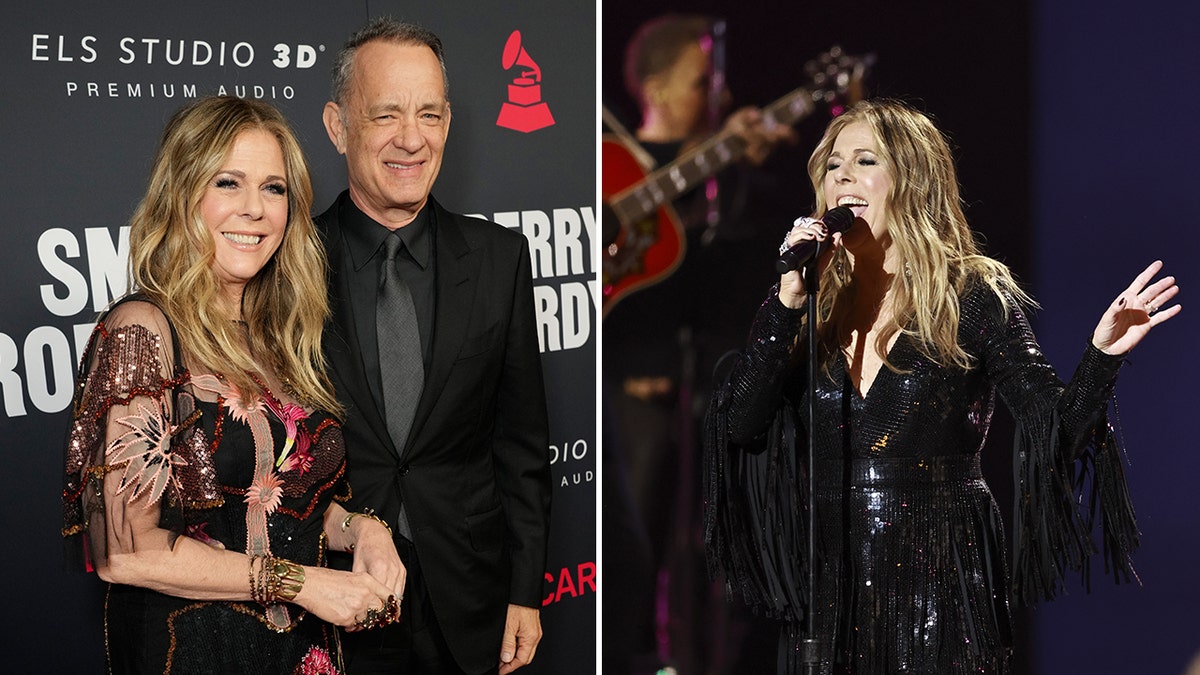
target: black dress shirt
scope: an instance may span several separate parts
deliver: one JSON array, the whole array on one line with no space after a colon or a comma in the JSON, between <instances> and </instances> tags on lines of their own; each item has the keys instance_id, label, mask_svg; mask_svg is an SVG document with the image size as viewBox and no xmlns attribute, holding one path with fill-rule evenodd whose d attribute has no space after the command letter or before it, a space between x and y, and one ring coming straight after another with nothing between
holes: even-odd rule
<instances>
[{"instance_id":1,"label":"black dress shirt","mask_svg":"<svg viewBox=\"0 0 1200 675\"><path fill-rule=\"evenodd\" d=\"M377 401L382 401L382 387L376 330L376 302L379 286L380 268L385 258L384 240L389 236L400 236L405 245L395 259L398 272L409 286L417 316L425 373L429 372L431 362L436 301L435 285L436 263L436 219L431 208L423 208L410 223L393 232L362 212L350 199L344 199L339 216L346 243L345 252L349 264L343 268L350 272L351 303L366 373L371 390Z\"/></svg>"}]
</instances>

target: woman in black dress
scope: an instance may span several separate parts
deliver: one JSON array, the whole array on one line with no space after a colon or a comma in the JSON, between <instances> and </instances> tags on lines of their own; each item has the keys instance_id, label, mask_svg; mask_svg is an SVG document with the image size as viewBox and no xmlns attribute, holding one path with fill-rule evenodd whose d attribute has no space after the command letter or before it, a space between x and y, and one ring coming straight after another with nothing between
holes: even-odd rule
<instances>
[{"instance_id":1,"label":"woman in black dress","mask_svg":"<svg viewBox=\"0 0 1200 675\"><path fill-rule=\"evenodd\" d=\"M335 624L355 631L398 620L405 575L386 525L371 514L350 514L333 500L346 496L344 447L337 417L340 411L325 372L319 341L326 316L325 258L310 217L312 191L299 145L278 110L260 101L222 97L202 99L175 114L164 133L146 194L130 223L130 266L135 290L101 316L82 363L66 457L64 505L68 551L109 583L104 623L109 673L341 673ZM354 572L330 570L323 563L328 548L355 551Z\"/></svg>"},{"instance_id":2,"label":"woman in black dress","mask_svg":"<svg viewBox=\"0 0 1200 675\"><path fill-rule=\"evenodd\" d=\"M980 472L979 459L998 392L1018 423L1018 504L1011 592L1024 602L1053 596L1068 570L1084 570L1095 548L1090 525L1101 524L1105 568L1126 579L1137 536L1117 446L1106 420L1107 406L1122 359L1149 331L1180 312L1180 306L1164 307L1179 291L1171 276L1152 282L1162 263L1154 262L1105 309L1072 380L1064 385L1038 348L1024 311L1032 304L1002 264L982 255L964 218L949 144L927 117L898 102L865 100L832 122L808 163L819 212L845 205L856 215L850 230L830 237L821 222L805 219L790 231L783 247L805 240L830 239L831 249L822 259L817 306L817 363L808 364L804 325L806 295L799 272L786 273L760 309L747 346L714 399L707 422L706 534L711 566L754 606L784 621L779 672L800 673L806 613L806 512L807 368L817 369L815 464L815 637L820 641L821 673L1007 673L1011 653L1010 584L1001 517Z\"/></svg>"}]
</instances>

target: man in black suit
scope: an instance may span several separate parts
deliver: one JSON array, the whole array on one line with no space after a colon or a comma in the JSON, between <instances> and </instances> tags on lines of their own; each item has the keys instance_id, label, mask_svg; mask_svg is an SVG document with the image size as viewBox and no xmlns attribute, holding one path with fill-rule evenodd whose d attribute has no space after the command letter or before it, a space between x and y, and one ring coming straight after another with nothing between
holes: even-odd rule
<instances>
[{"instance_id":1,"label":"man in black suit","mask_svg":"<svg viewBox=\"0 0 1200 675\"><path fill-rule=\"evenodd\" d=\"M334 66L334 99L324 109L324 122L332 142L347 159L349 187L317 221L328 250L333 318L325 336L325 349L346 415L344 430L350 465L351 510L371 509L394 525L396 545L409 575L398 625L346 634L345 647L349 673L507 673L531 661L541 635L540 614L551 494L545 398L534 315L530 258L526 238L499 225L447 212L429 195L439 169L451 119L441 41L420 26L381 19L352 36ZM394 328L376 320L394 314L377 303L398 282L412 299ZM360 553L362 569L378 577L397 573L394 561ZM419 374L398 377L393 368L410 354ZM392 393L397 382L417 385L409 399ZM408 352L395 350L415 323Z\"/></svg>"}]
</instances>

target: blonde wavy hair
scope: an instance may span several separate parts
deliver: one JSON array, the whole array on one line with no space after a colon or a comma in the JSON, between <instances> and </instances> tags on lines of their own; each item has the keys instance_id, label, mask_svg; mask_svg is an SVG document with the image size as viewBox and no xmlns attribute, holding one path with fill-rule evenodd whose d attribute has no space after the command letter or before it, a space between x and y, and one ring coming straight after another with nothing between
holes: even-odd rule
<instances>
[{"instance_id":1,"label":"blonde wavy hair","mask_svg":"<svg viewBox=\"0 0 1200 675\"><path fill-rule=\"evenodd\" d=\"M218 373L239 390L244 403L257 399L263 388L253 375L263 369L274 374L302 403L340 414L321 348L322 329L330 311L326 285L327 259L310 214L313 197L309 173L299 145L281 112L263 101L225 96L200 99L178 111L170 120L162 136L145 195L130 221L130 274L134 287L160 307L173 323L188 368L198 367ZM249 353L243 346L240 331L227 315L219 281L212 268L216 249L211 234L200 215L199 205L207 186L220 169L239 135L256 129L269 133L279 142L286 168L288 215L281 246L244 290L241 311L248 328Z\"/></svg>"},{"instance_id":2,"label":"blonde wavy hair","mask_svg":"<svg viewBox=\"0 0 1200 675\"><path fill-rule=\"evenodd\" d=\"M969 284L982 281L995 291L1008 312L1012 301L1037 306L1018 286L1005 265L984 255L964 215L952 153L947 139L928 117L898 100L876 99L861 101L833 120L808 161L808 171L816 196L816 213L824 213L830 205L825 203L824 190L828 161L838 134L849 125L862 122L871 130L881 161L893 177L889 197L888 222L897 268L906 272L894 274L891 284L893 326L879 332L875 347L889 370L900 370L887 359L887 342L897 331L910 335L923 355L943 365L968 369L973 366L971 357L958 344L957 336L960 319L960 297ZM850 300L853 284L845 249L839 249L822 275L817 305L818 326L825 366L836 345L838 327L831 320L839 303Z\"/></svg>"}]
</instances>

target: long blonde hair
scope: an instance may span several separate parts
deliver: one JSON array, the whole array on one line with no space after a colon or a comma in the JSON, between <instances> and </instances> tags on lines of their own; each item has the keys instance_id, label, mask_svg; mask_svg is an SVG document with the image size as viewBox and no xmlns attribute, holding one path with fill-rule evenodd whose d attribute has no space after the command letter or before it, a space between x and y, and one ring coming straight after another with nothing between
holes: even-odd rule
<instances>
[{"instance_id":1,"label":"long blonde hair","mask_svg":"<svg viewBox=\"0 0 1200 675\"><path fill-rule=\"evenodd\" d=\"M301 149L280 111L265 102L226 96L200 99L177 112L166 126L152 169L147 191L130 222L130 274L135 288L164 310L175 328L186 363L222 375L238 389L246 403L262 393L262 387L252 374L263 368L271 372L302 402L336 413L341 412L330 383L321 346L322 329L329 313L326 284L327 259L310 214L313 196L308 170ZM241 311L249 330L249 354L243 347L240 332L222 309L223 298L217 276L212 269L216 248L198 207L207 185L220 169L236 139L245 131L264 130L279 141L287 172L288 219L279 249L244 289Z\"/></svg>"},{"instance_id":2,"label":"long blonde hair","mask_svg":"<svg viewBox=\"0 0 1200 675\"><path fill-rule=\"evenodd\" d=\"M943 365L969 369L973 362L957 341L960 314L959 298L970 283L980 281L993 288L1008 311L1010 298L1033 307L1033 300L1020 289L1005 265L983 254L967 222L963 209L952 155L948 141L927 116L896 100L863 100L832 121L809 160L808 171L816 196L816 213L824 213L829 205L825 203L824 188L828 161L838 134L850 124L861 122L870 128L881 158L893 177L889 197L889 232L900 272L894 275L891 284L893 326L880 332L875 348L891 371L899 370L887 360L887 340L898 331L910 335L923 355ZM829 322L836 305L853 291L845 249L839 249L823 274L817 303L818 327L826 356L831 352L837 329Z\"/></svg>"}]
</instances>

